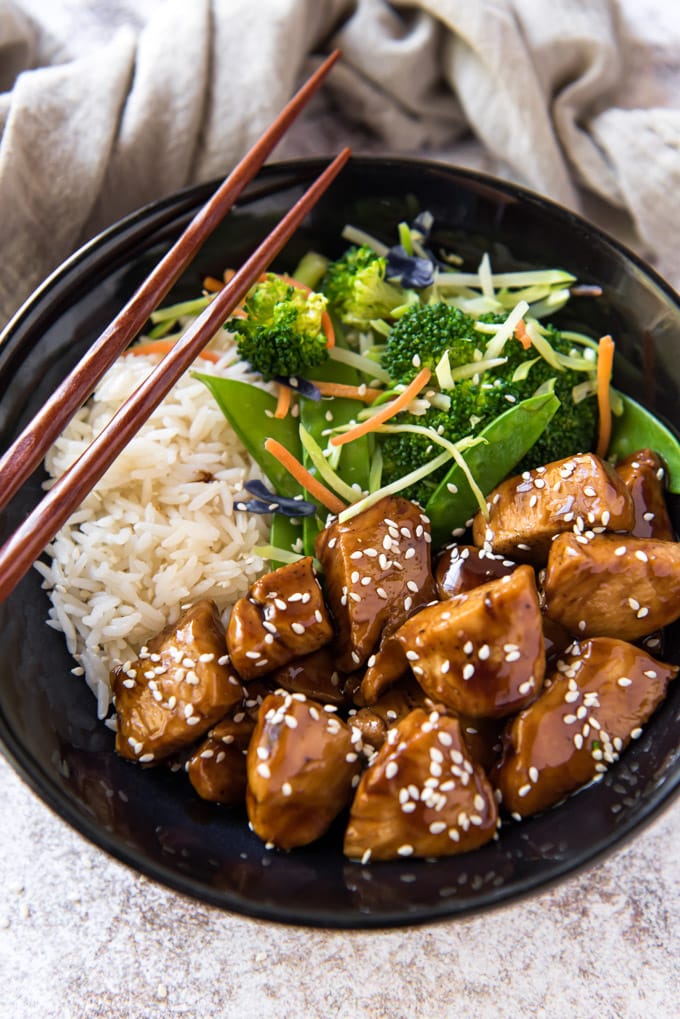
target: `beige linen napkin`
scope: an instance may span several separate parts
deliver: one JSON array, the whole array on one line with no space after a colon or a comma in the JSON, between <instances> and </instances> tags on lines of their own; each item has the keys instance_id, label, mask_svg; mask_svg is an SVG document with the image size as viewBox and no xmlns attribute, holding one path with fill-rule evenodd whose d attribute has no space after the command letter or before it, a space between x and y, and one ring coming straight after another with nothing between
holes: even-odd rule
<instances>
[{"instance_id":1,"label":"beige linen napkin","mask_svg":"<svg viewBox=\"0 0 680 1019\"><path fill-rule=\"evenodd\" d=\"M680 205L673 200L680 183L680 111L670 108L629 109L621 103L626 59L614 0L324 0L120 0L117 4L68 0L0 0L0 234L3 256L0 271L0 323L4 322L43 278L86 239L127 212L183 186L225 174L270 121L320 55L339 45L344 57L302 121L279 148L278 155L327 154L348 141L358 151L389 151L444 158L509 176L576 209L622 210L644 253L671 262L680 225Z\"/></svg>"}]
</instances>

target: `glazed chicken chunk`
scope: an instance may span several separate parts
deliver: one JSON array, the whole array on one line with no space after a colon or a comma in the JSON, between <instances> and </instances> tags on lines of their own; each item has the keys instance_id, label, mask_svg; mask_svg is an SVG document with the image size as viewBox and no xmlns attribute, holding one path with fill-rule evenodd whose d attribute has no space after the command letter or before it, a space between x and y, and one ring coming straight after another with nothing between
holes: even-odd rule
<instances>
[{"instance_id":1,"label":"glazed chicken chunk","mask_svg":"<svg viewBox=\"0 0 680 1019\"><path fill-rule=\"evenodd\" d=\"M590 452L570 457L524 473L502 482L488 497L488 520L478 512L473 523L474 543L502 556L539 566L544 566L554 535L567 531L630 531L636 521L633 499L623 480L610 465Z\"/></svg>"},{"instance_id":2,"label":"glazed chicken chunk","mask_svg":"<svg viewBox=\"0 0 680 1019\"><path fill-rule=\"evenodd\" d=\"M421 857L450 855L475 849L492 839L498 826L497 807L493 792L482 770L470 761L457 719L436 711L429 712L417 707L388 732L387 740L361 778L352 805L343 849L347 856L364 862L414 856Z\"/></svg>"},{"instance_id":3,"label":"glazed chicken chunk","mask_svg":"<svg viewBox=\"0 0 680 1019\"><path fill-rule=\"evenodd\" d=\"M282 849L289 849L308 844L323 835L335 817L348 803L358 780L362 747L359 733L337 717L333 707L309 700L303 694L280 691L272 694L263 701L247 755L248 784L246 798L249 819L253 829L264 841Z\"/></svg>"},{"instance_id":4,"label":"glazed chicken chunk","mask_svg":"<svg viewBox=\"0 0 680 1019\"><path fill-rule=\"evenodd\" d=\"M680 616L680 544L648 538L637 538L627 535L596 535L589 539L575 534L562 534L556 539L551 548L543 585L547 615L576 636L609 636L634 641L671 623Z\"/></svg>"},{"instance_id":5,"label":"glazed chicken chunk","mask_svg":"<svg viewBox=\"0 0 680 1019\"><path fill-rule=\"evenodd\" d=\"M344 690L343 678L335 667L335 659L328 644L323 647L302 657L294 659L271 673L270 678L273 688L282 688L287 691L304 693L309 698L338 706L344 705L347 701Z\"/></svg>"},{"instance_id":6,"label":"glazed chicken chunk","mask_svg":"<svg viewBox=\"0 0 680 1019\"><path fill-rule=\"evenodd\" d=\"M665 499L664 488L665 469L661 460L656 453L648 449L642 449L625 458L617 464L615 470L629 490L633 499L635 511L635 522L630 532L635 536L669 541L674 540L674 533Z\"/></svg>"},{"instance_id":7,"label":"glazed chicken chunk","mask_svg":"<svg viewBox=\"0 0 680 1019\"><path fill-rule=\"evenodd\" d=\"M243 680L249 681L262 676L295 659L315 651L331 640L333 631L320 586L313 569L312 557L306 557L262 576L250 588L247 595L235 604L227 628L226 641L233 665Z\"/></svg>"},{"instance_id":8,"label":"glazed chicken chunk","mask_svg":"<svg viewBox=\"0 0 680 1019\"><path fill-rule=\"evenodd\" d=\"M361 707L350 719L351 725L359 729L363 743L377 750L384 744L389 729L416 707L424 707L427 698L423 690L411 675L407 675L398 685L389 690L370 707Z\"/></svg>"},{"instance_id":9,"label":"glazed chicken chunk","mask_svg":"<svg viewBox=\"0 0 680 1019\"><path fill-rule=\"evenodd\" d=\"M210 730L207 737L196 749L187 764L187 774L192 785L201 798L226 805L235 805L245 802L247 776L246 757L250 740L256 721L244 711L239 711Z\"/></svg>"},{"instance_id":10,"label":"glazed chicken chunk","mask_svg":"<svg viewBox=\"0 0 680 1019\"><path fill-rule=\"evenodd\" d=\"M127 662L112 671L112 684L118 720L115 749L124 757L146 764L154 763L194 743L242 699L243 687L228 665L223 628L214 602L202 600L187 611L176 624L153 639L134 662Z\"/></svg>"},{"instance_id":11,"label":"glazed chicken chunk","mask_svg":"<svg viewBox=\"0 0 680 1019\"><path fill-rule=\"evenodd\" d=\"M325 575L327 596L336 627L335 650L337 654L337 668L350 673L364 664L378 643L386 623L395 628L416 608L436 598L435 587L430 565L430 524L417 505L403 498L390 495L344 524L334 521L317 538L316 553Z\"/></svg>"},{"instance_id":12,"label":"glazed chicken chunk","mask_svg":"<svg viewBox=\"0 0 680 1019\"><path fill-rule=\"evenodd\" d=\"M541 696L515 718L506 737L503 759L494 780L501 792L503 805L515 815L526 816L550 807L606 770L608 765L616 760L630 741L641 735L641 728L665 696L667 685L679 669L657 661L641 649L623 641L600 637L573 646L562 662L559 670Z\"/></svg>"},{"instance_id":13,"label":"glazed chicken chunk","mask_svg":"<svg viewBox=\"0 0 680 1019\"><path fill-rule=\"evenodd\" d=\"M520 709L535 697L543 682L545 660L541 618L534 573L530 566L522 565L509 575L480 586L464 595L426 607L401 626L390 640L400 645L414 675L427 694L457 713L472 717L502 717Z\"/></svg>"},{"instance_id":14,"label":"glazed chicken chunk","mask_svg":"<svg viewBox=\"0 0 680 1019\"><path fill-rule=\"evenodd\" d=\"M494 554L476 546L460 545L455 544L445 549L438 557L435 568L435 578L439 597L443 600L465 592L497 578L508 575L515 570L517 563L502 556Z\"/></svg>"}]
</instances>

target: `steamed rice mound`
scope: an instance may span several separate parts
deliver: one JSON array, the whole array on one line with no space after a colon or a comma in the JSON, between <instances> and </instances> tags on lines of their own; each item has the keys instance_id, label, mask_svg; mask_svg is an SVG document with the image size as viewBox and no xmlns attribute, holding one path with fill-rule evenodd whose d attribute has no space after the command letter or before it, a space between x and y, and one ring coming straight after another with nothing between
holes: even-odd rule
<instances>
[{"instance_id":1,"label":"steamed rice mound","mask_svg":"<svg viewBox=\"0 0 680 1019\"><path fill-rule=\"evenodd\" d=\"M177 617L184 606L202 597L213 598L226 619L232 605L264 569L263 560L252 553L253 546L266 540L268 526L262 517L233 510L246 480L263 477L204 385L186 373L47 548L45 560L36 563L51 598L48 624L64 633L68 647L98 701L98 715L105 718L110 706L109 670L114 664L135 658L140 645ZM159 359L155 356L122 356L101 381L89 403L81 409L48 454L45 464L50 478L56 479L74 462ZM202 370L251 382L255 378L230 349L219 362Z\"/></svg>"}]
</instances>

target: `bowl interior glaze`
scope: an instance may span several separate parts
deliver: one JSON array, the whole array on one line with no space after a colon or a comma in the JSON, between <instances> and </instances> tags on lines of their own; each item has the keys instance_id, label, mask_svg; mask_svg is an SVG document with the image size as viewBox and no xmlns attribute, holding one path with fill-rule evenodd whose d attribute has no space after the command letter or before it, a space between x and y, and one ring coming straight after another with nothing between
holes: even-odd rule
<instances>
[{"instance_id":1,"label":"bowl interior glaze","mask_svg":"<svg viewBox=\"0 0 680 1019\"><path fill-rule=\"evenodd\" d=\"M677 681L642 735L600 781L543 815L504 827L498 840L473 853L439 860L385 863L362 867L341 856L341 822L320 842L289 854L269 851L247 828L244 811L223 809L199 800L184 777L161 769L141 770L113 754L113 735L96 717L96 702L82 681L73 677L62 635L46 626L48 602L34 570L0 608L0 742L10 760L42 799L92 842L143 873L185 893L232 911L283 922L332 927L363 927L411 924L457 916L509 901L561 879L615 847L667 804L680 785L680 685ZM495 271L521 267L561 267L604 289L601 299L573 298L558 320L562 327L615 335L619 355L614 382L678 429L680 425L680 301L671 289L638 259L582 219L523 189L442 165L409 160L353 159L275 264L290 270L309 247L334 255L342 251L341 228L351 222L392 243L396 224L427 208L435 217L434 247L457 251L472 270L488 250ZM0 345L0 449L7 446L149 271L214 187L193 188L139 211L88 244L45 283L9 326ZM242 261L324 165L318 161L296 161L265 168L175 287L171 299L196 296L203 276ZM39 499L43 474L38 471L0 518L0 536L6 536ZM669 632L664 659L680 662L680 625ZM680 531L678 498L670 506Z\"/></svg>"}]
</instances>

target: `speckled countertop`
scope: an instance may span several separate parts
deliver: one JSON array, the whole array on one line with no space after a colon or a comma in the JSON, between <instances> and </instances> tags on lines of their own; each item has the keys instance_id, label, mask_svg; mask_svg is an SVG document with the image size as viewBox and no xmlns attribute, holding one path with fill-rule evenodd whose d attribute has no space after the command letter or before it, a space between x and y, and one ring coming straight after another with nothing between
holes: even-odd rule
<instances>
[{"instance_id":1,"label":"speckled countertop","mask_svg":"<svg viewBox=\"0 0 680 1019\"><path fill-rule=\"evenodd\" d=\"M41 803L4 760L0 761L0 1019L98 1019L229 1016L244 1019L330 1019L429 1019L439 1016L623 1019L654 1015L659 1019L678 1016L680 937L680 803L676 802L635 839L586 872L524 902L472 918L412 929L364 933L296 929L249 920L199 904L149 881L95 849ZM664 0L628 0L622 5L634 43L631 88L643 101L680 103L680 15ZM680 279L680 264L662 268L677 286Z\"/></svg>"}]
</instances>

